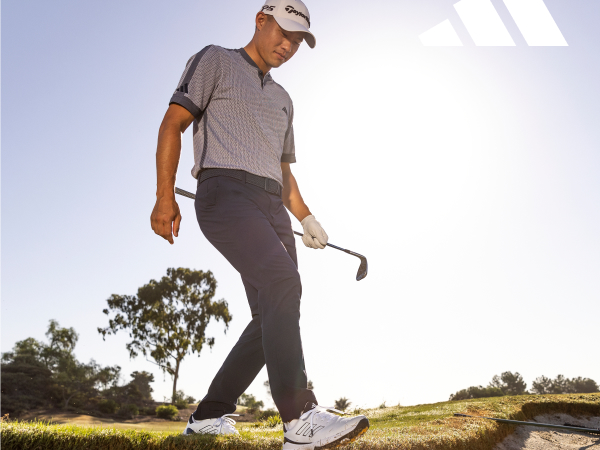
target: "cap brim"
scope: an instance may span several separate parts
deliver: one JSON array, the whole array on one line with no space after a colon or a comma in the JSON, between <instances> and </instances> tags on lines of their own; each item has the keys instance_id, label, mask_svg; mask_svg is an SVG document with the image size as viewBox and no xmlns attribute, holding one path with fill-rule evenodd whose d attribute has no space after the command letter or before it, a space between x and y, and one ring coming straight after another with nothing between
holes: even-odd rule
<instances>
[{"instance_id":1,"label":"cap brim","mask_svg":"<svg viewBox=\"0 0 600 450\"><path fill-rule=\"evenodd\" d=\"M305 27L296 21L275 16L273 16L281 28L287 31L294 32L302 32L306 33L304 37L306 42L310 48L314 48L316 44L316 39L309 29Z\"/></svg>"}]
</instances>

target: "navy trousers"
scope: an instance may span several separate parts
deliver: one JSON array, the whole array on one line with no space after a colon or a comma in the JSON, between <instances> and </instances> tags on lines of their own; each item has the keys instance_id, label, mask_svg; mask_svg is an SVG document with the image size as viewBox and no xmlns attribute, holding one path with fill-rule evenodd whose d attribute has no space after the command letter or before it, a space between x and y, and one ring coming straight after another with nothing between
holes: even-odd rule
<instances>
[{"instance_id":1,"label":"navy trousers","mask_svg":"<svg viewBox=\"0 0 600 450\"><path fill-rule=\"evenodd\" d=\"M252 319L224 362L194 414L195 419L215 418L235 411L237 398L245 391L266 363L272 396L282 418L286 422L299 417L307 401L317 403L314 393L307 388L307 383L299 324L300 314L301 282L298 270L295 243L289 216L280 197L263 189L227 176L219 176L205 180L198 185L195 203L197 218L201 229L206 238L232 265L241 275L250 307Z\"/></svg>"}]
</instances>

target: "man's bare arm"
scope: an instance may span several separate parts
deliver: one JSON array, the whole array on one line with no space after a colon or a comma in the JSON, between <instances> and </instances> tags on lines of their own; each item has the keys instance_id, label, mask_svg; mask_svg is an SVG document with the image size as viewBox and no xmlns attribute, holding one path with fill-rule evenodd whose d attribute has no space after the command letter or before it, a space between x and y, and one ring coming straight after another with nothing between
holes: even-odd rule
<instances>
[{"instance_id":1,"label":"man's bare arm","mask_svg":"<svg viewBox=\"0 0 600 450\"><path fill-rule=\"evenodd\" d=\"M181 135L193 121L194 117L188 110L176 104L171 103L160 126L156 156L157 180L156 203L151 215L151 225L154 232L173 244L173 236L178 236L181 219L181 215L175 198L174 189L177 169L181 151Z\"/></svg>"},{"instance_id":2,"label":"man's bare arm","mask_svg":"<svg viewBox=\"0 0 600 450\"><path fill-rule=\"evenodd\" d=\"M304 201L301 195L295 178L291 171L290 163L281 163L284 188L283 187L282 199L285 206L301 223L304 232L302 238L303 243L308 247L315 249L324 249L328 239L327 234L320 224L311 213Z\"/></svg>"},{"instance_id":3,"label":"man's bare arm","mask_svg":"<svg viewBox=\"0 0 600 450\"><path fill-rule=\"evenodd\" d=\"M300 221L311 214L300 193L297 182L291 171L290 163L286 163L282 162L281 165L283 180L283 188L282 199L285 206L296 218Z\"/></svg>"}]
</instances>

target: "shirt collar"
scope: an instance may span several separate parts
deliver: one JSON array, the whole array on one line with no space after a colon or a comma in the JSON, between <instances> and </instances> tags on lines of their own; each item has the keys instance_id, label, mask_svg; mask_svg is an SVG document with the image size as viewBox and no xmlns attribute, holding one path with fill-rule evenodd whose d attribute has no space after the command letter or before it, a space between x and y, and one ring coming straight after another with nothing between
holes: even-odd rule
<instances>
[{"instance_id":1,"label":"shirt collar","mask_svg":"<svg viewBox=\"0 0 600 450\"><path fill-rule=\"evenodd\" d=\"M237 50L246 61L251 65L260 71L260 69L258 66L250 56L249 56L244 48L241 48ZM268 71L266 76L270 76L270 71Z\"/></svg>"},{"instance_id":2,"label":"shirt collar","mask_svg":"<svg viewBox=\"0 0 600 450\"><path fill-rule=\"evenodd\" d=\"M246 61L250 64L256 68L258 68L257 64L253 61L253 59L249 56L244 48L241 48L237 50Z\"/></svg>"}]
</instances>

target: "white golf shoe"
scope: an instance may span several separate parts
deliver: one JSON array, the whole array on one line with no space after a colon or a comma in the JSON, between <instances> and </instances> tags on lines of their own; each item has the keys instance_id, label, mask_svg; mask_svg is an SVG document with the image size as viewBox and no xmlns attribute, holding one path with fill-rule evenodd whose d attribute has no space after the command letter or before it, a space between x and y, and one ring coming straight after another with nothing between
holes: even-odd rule
<instances>
[{"instance_id":1,"label":"white golf shoe","mask_svg":"<svg viewBox=\"0 0 600 450\"><path fill-rule=\"evenodd\" d=\"M226 414L218 418L214 418L197 421L194 418L192 414L183 433L184 435L197 434L226 435L235 434L239 434L239 433L234 426L235 422L230 416L240 416L237 414Z\"/></svg>"},{"instance_id":2,"label":"white golf shoe","mask_svg":"<svg viewBox=\"0 0 600 450\"><path fill-rule=\"evenodd\" d=\"M346 418L330 413L331 411L343 414L342 412L334 409L313 404L311 409L303 413L299 418L284 424L284 437L283 450L310 450L333 449L352 442L369 429L369 420L363 415Z\"/></svg>"}]
</instances>

